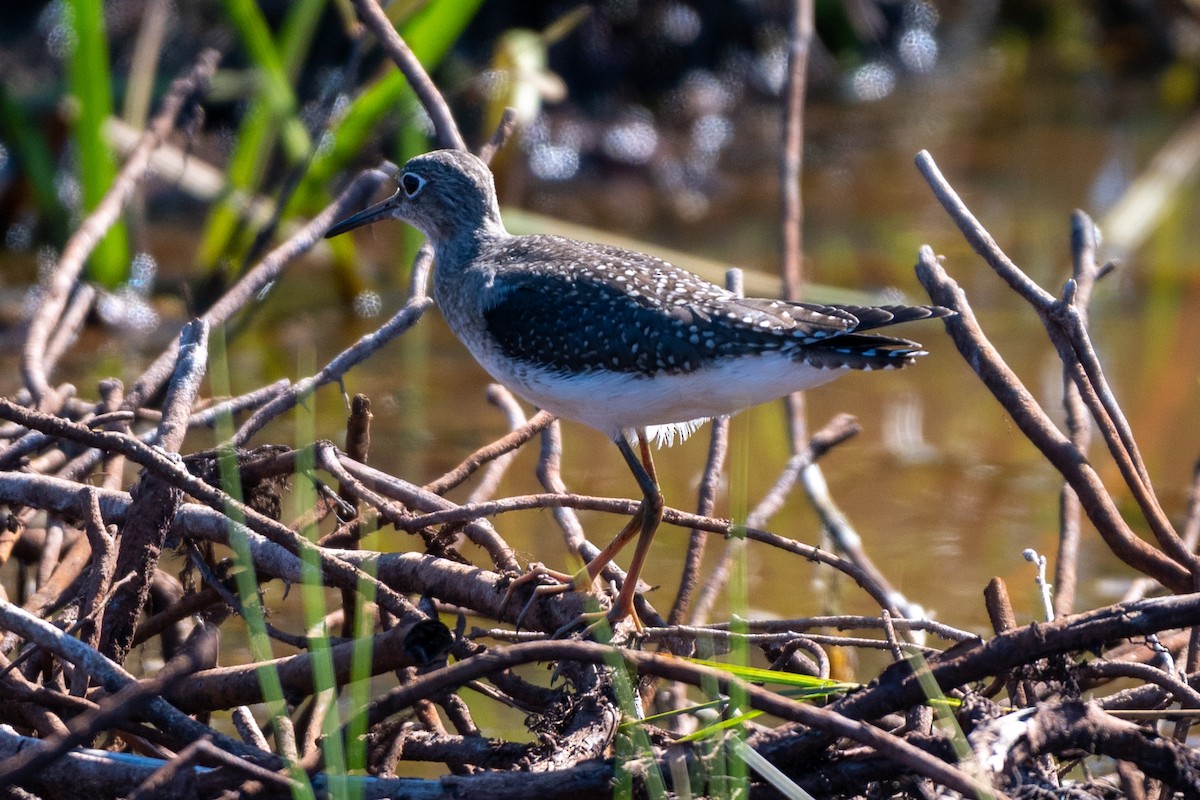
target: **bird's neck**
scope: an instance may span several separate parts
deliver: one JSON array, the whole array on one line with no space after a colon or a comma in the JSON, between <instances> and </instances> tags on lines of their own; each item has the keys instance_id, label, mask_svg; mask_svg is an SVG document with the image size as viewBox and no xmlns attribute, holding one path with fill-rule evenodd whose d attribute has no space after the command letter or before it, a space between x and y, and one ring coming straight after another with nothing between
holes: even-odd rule
<instances>
[{"instance_id":1,"label":"bird's neck","mask_svg":"<svg viewBox=\"0 0 1200 800\"><path fill-rule=\"evenodd\" d=\"M447 276L468 269L487 245L511 236L504 227L498 216L493 219L486 219L478 225L462 228L447 236L431 238L438 272Z\"/></svg>"}]
</instances>

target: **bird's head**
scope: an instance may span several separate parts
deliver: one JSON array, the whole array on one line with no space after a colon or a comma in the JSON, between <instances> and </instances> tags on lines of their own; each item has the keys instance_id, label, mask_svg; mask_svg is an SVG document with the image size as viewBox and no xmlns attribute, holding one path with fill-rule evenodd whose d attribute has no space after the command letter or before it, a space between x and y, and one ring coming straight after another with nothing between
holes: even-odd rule
<instances>
[{"instance_id":1,"label":"bird's head","mask_svg":"<svg viewBox=\"0 0 1200 800\"><path fill-rule=\"evenodd\" d=\"M385 218L399 219L421 230L435 247L464 235L480 231L503 231L493 177L487 166L476 156L460 150L438 150L415 157L406 163L400 173L397 190L393 196L335 224L324 235L328 238Z\"/></svg>"}]
</instances>

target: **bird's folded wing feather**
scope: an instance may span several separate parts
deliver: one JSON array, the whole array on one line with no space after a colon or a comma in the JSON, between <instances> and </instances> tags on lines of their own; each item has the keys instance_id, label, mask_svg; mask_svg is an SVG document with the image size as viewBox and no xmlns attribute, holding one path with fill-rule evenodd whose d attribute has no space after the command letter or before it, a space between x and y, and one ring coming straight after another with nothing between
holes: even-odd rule
<instances>
[{"instance_id":1,"label":"bird's folded wing feather","mask_svg":"<svg viewBox=\"0 0 1200 800\"><path fill-rule=\"evenodd\" d=\"M621 249L547 237L519 237L518 252L506 252L491 259L499 265L489 292L484 315L488 331L507 356L533 366L566 372L585 372L595 369L644 374L693 370L716 358L809 346L867 327L879 327L902 315L903 306L878 310L738 297L664 261Z\"/></svg>"}]
</instances>

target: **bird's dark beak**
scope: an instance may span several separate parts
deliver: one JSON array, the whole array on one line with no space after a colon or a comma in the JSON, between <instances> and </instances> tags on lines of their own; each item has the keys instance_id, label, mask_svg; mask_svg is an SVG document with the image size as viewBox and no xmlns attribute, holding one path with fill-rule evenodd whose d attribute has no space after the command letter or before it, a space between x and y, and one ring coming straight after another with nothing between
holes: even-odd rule
<instances>
[{"instance_id":1,"label":"bird's dark beak","mask_svg":"<svg viewBox=\"0 0 1200 800\"><path fill-rule=\"evenodd\" d=\"M369 207L331 226L324 234L324 238L329 238L339 235L348 231L392 216L392 211L403 202L402 191L398 190L393 196Z\"/></svg>"}]
</instances>

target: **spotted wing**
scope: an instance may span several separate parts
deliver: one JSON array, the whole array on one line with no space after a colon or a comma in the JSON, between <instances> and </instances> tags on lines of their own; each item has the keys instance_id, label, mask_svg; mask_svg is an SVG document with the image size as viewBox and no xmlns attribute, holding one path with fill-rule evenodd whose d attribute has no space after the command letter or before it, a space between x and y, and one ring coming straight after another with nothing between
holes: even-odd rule
<instances>
[{"instance_id":1,"label":"spotted wing","mask_svg":"<svg viewBox=\"0 0 1200 800\"><path fill-rule=\"evenodd\" d=\"M704 345L716 337L702 338L701 330L711 333L713 328L688 307L656 308L604 282L552 274L499 278L494 287L493 304L483 313L488 332L507 357L519 363L561 373L586 373L597 370L649 375L658 372L689 371L700 367L716 348Z\"/></svg>"},{"instance_id":2,"label":"spotted wing","mask_svg":"<svg viewBox=\"0 0 1200 800\"><path fill-rule=\"evenodd\" d=\"M798 303L737 296L665 261L627 250L547 236L527 236L508 241L505 250L491 255L498 268L484 319L490 335L510 359L556 371L582 373L597 369L634 373L684 372L700 368L711 360L777 350L821 366L865 368L897 366L922 353L919 345L908 340L860 333L878 327L942 314L936 308L900 306L863 307Z\"/></svg>"}]
</instances>

